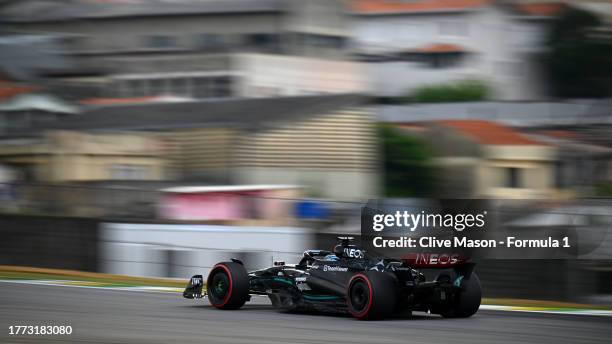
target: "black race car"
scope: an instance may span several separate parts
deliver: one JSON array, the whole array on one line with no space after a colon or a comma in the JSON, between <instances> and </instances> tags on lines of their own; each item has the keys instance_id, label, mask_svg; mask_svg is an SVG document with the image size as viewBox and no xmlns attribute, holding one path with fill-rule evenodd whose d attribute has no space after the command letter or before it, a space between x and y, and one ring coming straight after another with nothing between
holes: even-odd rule
<instances>
[{"instance_id":1,"label":"black race car","mask_svg":"<svg viewBox=\"0 0 612 344\"><path fill-rule=\"evenodd\" d=\"M218 309L238 309L251 299L251 295L267 295L275 308L290 311L348 312L358 319L382 319L397 313L410 313L416 311L430 312L447 317L469 317L476 313L481 303L481 285L472 263L454 261L452 268L447 265L433 280L427 281L424 274L414 267L421 265L416 261L366 257L363 250L351 243L351 238L340 238L333 251L317 250L307 250L298 264L292 265L276 262L274 267L247 272L242 262L236 259L216 264L207 278L205 292L202 274L191 278L183 294L185 298L200 298L207 295L210 303ZM435 263L444 261L436 257Z\"/></svg>"}]
</instances>

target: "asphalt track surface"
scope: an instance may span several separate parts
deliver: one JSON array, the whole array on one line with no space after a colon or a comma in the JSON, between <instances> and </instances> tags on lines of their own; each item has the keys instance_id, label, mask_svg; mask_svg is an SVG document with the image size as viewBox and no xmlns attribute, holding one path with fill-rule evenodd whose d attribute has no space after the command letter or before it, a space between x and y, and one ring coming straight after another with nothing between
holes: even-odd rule
<instances>
[{"instance_id":1,"label":"asphalt track surface","mask_svg":"<svg viewBox=\"0 0 612 344\"><path fill-rule=\"evenodd\" d=\"M385 343L556 343L610 343L612 339L612 317L580 316L492 311L480 311L470 319L444 319L437 316L422 314L408 318L369 322L356 320L350 317L312 314L285 314L276 312L265 298L258 298L239 311L220 311L212 308L205 299L196 301L183 299L179 295L170 293L152 293L4 283L0 283L0 323L2 327L0 343L229 343L233 344L250 343L366 343L370 344ZM9 325L72 325L73 335L39 336L30 335L8 336Z\"/></svg>"}]
</instances>

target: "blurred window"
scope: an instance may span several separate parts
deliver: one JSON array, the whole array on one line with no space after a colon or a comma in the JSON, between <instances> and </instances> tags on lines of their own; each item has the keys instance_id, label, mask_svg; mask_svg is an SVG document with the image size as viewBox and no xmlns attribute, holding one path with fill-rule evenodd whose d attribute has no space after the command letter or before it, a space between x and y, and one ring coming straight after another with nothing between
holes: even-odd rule
<instances>
[{"instance_id":1,"label":"blurred window","mask_svg":"<svg viewBox=\"0 0 612 344\"><path fill-rule=\"evenodd\" d=\"M148 94L153 96L158 95L162 95L168 93L167 89L166 88L166 80L164 79L150 79L148 83Z\"/></svg>"},{"instance_id":2,"label":"blurred window","mask_svg":"<svg viewBox=\"0 0 612 344\"><path fill-rule=\"evenodd\" d=\"M84 36L66 36L68 37L64 37L64 43L68 50L75 51L81 51L86 50L87 46L87 42L88 38Z\"/></svg>"},{"instance_id":3,"label":"blurred window","mask_svg":"<svg viewBox=\"0 0 612 344\"><path fill-rule=\"evenodd\" d=\"M17 112L6 113L4 117L4 126L8 131L16 129L22 129L26 128L30 126L30 113L27 111L15 111Z\"/></svg>"},{"instance_id":4,"label":"blurred window","mask_svg":"<svg viewBox=\"0 0 612 344\"><path fill-rule=\"evenodd\" d=\"M111 82L111 87L108 88L108 91L109 97L123 97L126 93L127 83L123 80L115 80Z\"/></svg>"},{"instance_id":5,"label":"blurred window","mask_svg":"<svg viewBox=\"0 0 612 344\"><path fill-rule=\"evenodd\" d=\"M333 48L342 48L345 44L345 38L338 36L323 35L317 34L302 34L302 40L305 45L316 46L320 47Z\"/></svg>"},{"instance_id":6,"label":"blurred window","mask_svg":"<svg viewBox=\"0 0 612 344\"><path fill-rule=\"evenodd\" d=\"M132 97L141 97L146 95L145 84L145 80L133 79L135 80L128 80L126 83L126 88L125 92L127 96Z\"/></svg>"},{"instance_id":7,"label":"blurred window","mask_svg":"<svg viewBox=\"0 0 612 344\"><path fill-rule=\"evenodd\" d=\"M193 92L192 93L193 97L200 99L211 98L211 82L212 82L211 78L201 77L197 78L193 78L192 83Z\"/></svg>"},{"instance_id":8,"label":"blurred window","mask_svg":"<svg viewBox=\"0 0 612 344\"><path fill-rule=\"evenodd\" d=\"M11 164L7 165L13 172L17 179L22 182L31 182L36 181L36 165L27 163L19 163L15 164Z\"/></svg>"},{"instance_id":9,"label":"blurred window","mask_svg":"<svg viewBox=\"0 0 612 344\"><path fill-rule=\"evenodd\" d=\"M431 68L451 68L460 65L464 54L460 53L433 53L431 54L422 54L417 58L426 65Z\"/></svg>"},{"instance_id":10,"label":"blurred window","mask_svg":"<svg viewBox=\"0 0 612 344\"><path fill-rule=\"evenodd\" d=\"M219 47L224 45L225 41L222 35L218 34L204 33L200 33L202 34L197 34L195 39L195 43L198 48L204 48Z\"/></svg>"},{"instance_id":11,"label":"blurred window","mask_svg":"<svg viewBox=\"0 0 612 344\"><path fill-rule=\"evenodd\" d=\"M34 110L30 111L31 116L30 119L32 123L33 124L40 123L51 122L58 119L58 115L54 113L47 112L45 111Z\"/></svg>"},{"instance_id":12,"label":"blurred window","mask_svg":"<svg viewBox=\"0 0 612 344\"><path fill-rule=\"evenodd\" d=\"M271 47L275 46L278 42L278 36L274 34L259 33L257 34L251 34L247 35L247 44L255 46L264 47Z\"/></svg>"},{"instance_id":13,"label":"blurred window","mask_svg":"<svg viewBox=\"0 0 612 344\"><path fill-rule=\"evenodd\" d=\"M189 80L182 78L173 78L171 79L170 80L171 86L170 93L174 95L181 96L188 96L190 95L188 82Z\"/></svg>"},{"instance_id":14,"label":"blurred window","mask_svg":"<svg viewBox=\"0 0 612 344\"><path fill-rule=\"evenodd\" d=\"M182 86L173 86L175 89L174 94L180 94L178 92L182 89L187 93L182 93L182 95L187 95L198 99L231 97L233 94L233 80L231 76L217 76L215 77L209 76L207 77L198 77L187 79L182 79L186 83Z\"/></svg>"},{"instance_id":15,"label":"blurred window","mask_svg":"<svg viewBox=\"0 0 612 344\"><path fill-rule=\"evenodd\" d=\"M214 77L213 82L212 97L230 97L232 94L232 79L228 75L223 77Z\"/></svg>"},{"instance_id":16,"label":"blurred window","mask_svg":"<svg viewBox=\"0 0 612 344\"><path fill-rule=\"evenodd\" d=\"M506 175L505 186L509 188L520 188L520 168L511 167L510 168L506 168Z\"/></svg>"},{"instance_id":17,"label":"blurred window","mask_svg":"<svg viewBox=\"0 0 612 344\"><path fill-rule=\"evenodd\" d=\"M555 186L559 188L566 187L567 185L565 178L565 164L561 161L557 161L555 164Z\"/></svg>"},{"instance_id":18,"label":"blurred window","mask_svg":"<svg viewBox=\"0 0 612 344\"><path fill-rule=\"evenodd\" d=\"M390 54L356 54L352 57L356 60L361 62L376 63L382 63L387 62L396 61L400 60L400 58L392 55ZM407 57L406 60L410 61Z\"/></svg>"},{"instance_id":19,"label":"blurred window","mask_svg":"<svg viewBox=\"0 0 612 344\"><path fill-rule=\"evenodd\" d=\"M147 47L152 48L170 48L175 46L175 42L174 37L166 35L152 35L147 37L146 43Z\"/></svg>"},{"instance_id":20,"label":"blurred window","mask_svg":"<svg viewBox=\"0 0 612 344\"><path fill-rule=\"evenodd\" d=\"M138 165L132 164L112 164L110 170L110 178L114 180L140 180L147 179L148 175L148 170L147 166Z\"/></svg>"}]
</instances>

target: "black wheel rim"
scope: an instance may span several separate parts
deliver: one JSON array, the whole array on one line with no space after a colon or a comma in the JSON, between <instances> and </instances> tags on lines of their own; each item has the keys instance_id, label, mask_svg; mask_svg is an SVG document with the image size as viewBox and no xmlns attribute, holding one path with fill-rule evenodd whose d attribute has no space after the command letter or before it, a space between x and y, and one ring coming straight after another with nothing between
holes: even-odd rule
<instances>
[{"instance_id":1,"label":"black wheel rim","mask_svg":"<svg viewBox=\"0 0 612 344\"><path fill-rule=\"evenodd\" d=\"M368 304L370 295L369 294L369 290L367 285L363 281L359 281L354 283L351 289L350 295L351 305L355 311L360 312L364 310Z\"/></svg>"},{"instance_id":2,"label":"black wheel rim","mask_svg":"<svg viewBox=\"0 0 612 344\"><path fill-rule=\"evenodd\" d=\"M219 303L223 302L229 291L229 279L226 273L222 271L218 271L213 276L211 285L208 291L209 295L215 303Z\"/></svg>"}]
</instances>

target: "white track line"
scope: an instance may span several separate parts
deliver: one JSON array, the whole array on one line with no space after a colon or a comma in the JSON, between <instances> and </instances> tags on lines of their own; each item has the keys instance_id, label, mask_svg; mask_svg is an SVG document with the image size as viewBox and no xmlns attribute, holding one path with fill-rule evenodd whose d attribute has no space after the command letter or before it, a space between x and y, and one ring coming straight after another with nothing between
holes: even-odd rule
<instances>
[{"instance_id":1,"label":"white track line","mask_svg":"<svg viewBox=\"0 0 612 344\"><path fill-rule=\"evenodd\" d=\"M84 285L78 285L79 281L46 280L0 280L0 282L9 283L52 286L65 287L87 288L92 289L117 290L126 291L151 292L167 292L177 293L182 292L182 288L165 287L151 286L128 286L124 287L114 286L106 286ZM65 282L69 282L68 284Z\"/></svg>"},{"instance_id":2,"label":"white track line","mask_svg":"<svg viewBox=\"0 0 612 344\"><path fill-rule=\"evenodd\" d=\"M485 310L504 311L537 313L554 314L579 315L602 316L612 316L612 310L583 309L558 309L551 307L550 308L544 307L530 307L514 306L492 305L481 305L479 309Z\"/></svg>"}]
</instances>

